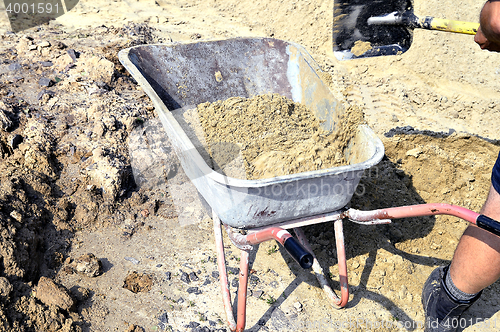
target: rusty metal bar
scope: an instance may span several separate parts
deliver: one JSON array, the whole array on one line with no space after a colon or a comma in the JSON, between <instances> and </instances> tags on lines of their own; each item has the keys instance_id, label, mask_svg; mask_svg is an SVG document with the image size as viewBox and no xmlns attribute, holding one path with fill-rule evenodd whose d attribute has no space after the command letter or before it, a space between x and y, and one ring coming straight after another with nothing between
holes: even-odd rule
<instances>
[{"instance_id":1,"label":"rusty metal bar","mask_svg":"<svg viewBox=\"0 0 500 332\"><path fill-rule=\"evenodd\" d=\"M213 210L212 217L214 224L214 233L216 245L218 267L223 301L226 317L229 327L231 331L235 331L237 327L234 319L232 310L228 279L227 277L225 256L224 252L224 248L222 236L221 222L215 212Z\"/></svg>"}]
</instances>

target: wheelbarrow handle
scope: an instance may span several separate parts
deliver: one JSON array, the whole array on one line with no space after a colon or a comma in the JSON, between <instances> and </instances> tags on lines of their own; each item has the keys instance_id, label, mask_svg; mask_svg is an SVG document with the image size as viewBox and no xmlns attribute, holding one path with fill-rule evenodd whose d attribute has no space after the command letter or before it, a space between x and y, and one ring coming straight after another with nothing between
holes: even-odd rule
<instances>
[{"instance_id":1,"label":"wheelbarrow handle","mask_svg":"<svg viewBox=\"0 0 500 332\"><path fill-rule=\"evenodd\" d=\"M252 245L260 243L268 240L273 239L277 240L287 251L291 256L302 268L307 269L311 268L313 261L313 256L286 230L279 227L269 227L264 229L248 235L244 237L243 241L247 243Z\"/></svg>"},{"instance_id":2,"label":"wheelbarrow handle","mask_svg":"<svg viewBox=\"0 0 500 332\"><path fill-rule=\"evenodd\" d=\"M284 248L301 267L305 269L311 268L313 261L313 256L286 230L280 227L268 227L255 231L251 232L247 235L243 235L226 226L226 230L232 242L238 247L243 250L250 250L252 247L245 247L254 245L273 239L279 242Z\"/></svg>"},{"instance_id":3,"label":"wheelbarrow handle","mask_svg":"<svg viewBox=\"0 0 500 332\"><path fill-rule=\"evenodd\" d=\"M458 217L476 225L481 228L486 230L500 237L500 222L488 217L462 207L449 204L433 203L429 204L421 204L389 208L369 211L361 211L353 209L349 209L343 213L343 216L355 221L362 222L370 222L382 219L394 219L434 215L450 215Z\"/></svg>"},{"instance_id":4,"label":"wheelbarrow handle","mask_svg":"<svg viewBox=\"0 0 500 332\"><path fill-rule=\"evenodd\" d=\"M484 215L479 215L476 220L476 225L481 228L490 232L498 236L500 236L500 223L497 221Z\"/></svg>"},{"instance_id":5,"label":"wheelbarrow handle","mask_svg":"<svg viewBox=\"0 0 500 332\"><path fill-rule=\"evenodd\" d=\"M313 263L313 258L312 254L307 251L295 238L291 237L284 241L283 246L287 251L302 268L307 269L311 268Z\"/></svg>"}]
</instances>

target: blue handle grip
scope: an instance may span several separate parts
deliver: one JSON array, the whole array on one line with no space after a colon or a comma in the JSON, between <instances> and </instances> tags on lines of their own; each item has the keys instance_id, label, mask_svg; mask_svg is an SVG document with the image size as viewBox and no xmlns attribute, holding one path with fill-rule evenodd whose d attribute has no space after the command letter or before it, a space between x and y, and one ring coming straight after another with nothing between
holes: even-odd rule
<instances>
[{"instance_id":1,"label":"blue handle grip","mask_svg":"<svg viewBox=\"0 0 500 332\"><path fill-rule=\"evenodd\" d=\"M302 268L307 269L311 268L313 261L313 255L308 252L305 249L295 238L291 237L286 239L283 246L287 251Z\"/></svg>"},{"instance_id":2,"label":"blue handle grip","mask_svg":"<svg viewBox=\"0 0 500 332\"><path fill-rule=\"evenodd\" d=\"M500 236L500 223L497 221L484 215L479 215L477 218L476 222L477 226L490 232L498 236Z\"/></svg>"}]
</instances>

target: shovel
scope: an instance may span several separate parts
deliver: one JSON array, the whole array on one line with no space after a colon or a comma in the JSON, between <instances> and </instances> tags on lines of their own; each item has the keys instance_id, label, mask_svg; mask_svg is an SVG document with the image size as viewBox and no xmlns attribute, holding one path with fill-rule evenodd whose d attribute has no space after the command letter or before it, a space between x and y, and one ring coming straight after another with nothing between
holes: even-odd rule
<instances>
[{"instance_id":1,"label":"shovel","mask_svg":"<svg viewBox=\"0 0 500 332\"><path fill-rule=\"evenodd\" d=\"M413 30L417 28L475 35L479 27L478 23L465 22L433 18L429 16L419 17L413 13L413 5L411 0L336 0L334 4L333 37L333 48L335 56L338 60L346 60L369 57L402 54L410 48L413 37Z\"/></svg>"}]
</instances>

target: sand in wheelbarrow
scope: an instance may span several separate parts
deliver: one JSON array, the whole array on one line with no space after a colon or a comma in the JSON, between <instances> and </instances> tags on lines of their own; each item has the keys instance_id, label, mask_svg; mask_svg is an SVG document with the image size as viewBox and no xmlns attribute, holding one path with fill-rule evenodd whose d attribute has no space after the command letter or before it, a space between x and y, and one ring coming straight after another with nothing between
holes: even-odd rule
<instances>
[{"instance_id":1,"label":"sand in wheelbarrow","mask_svg":"<svg viewBox=\"0 0 500 332\"><path fill-rule=\"evenodd\" d=\"M335 132L329 132L321 128L321 122L305 105L298 103L278 94L266 94L249 98L233 97L226 100L200 104L197 108L198 115L205 134L205 139L208 146L208 151L217 164L225 164L240 152L243 159L243 163L247 179L261 179L284 175L329 168L347 164L344 155L344 151L350 139L356 132L358 125L364 122L363 114L355 109L349 109Z\"/></svg>"}]
</instances>

